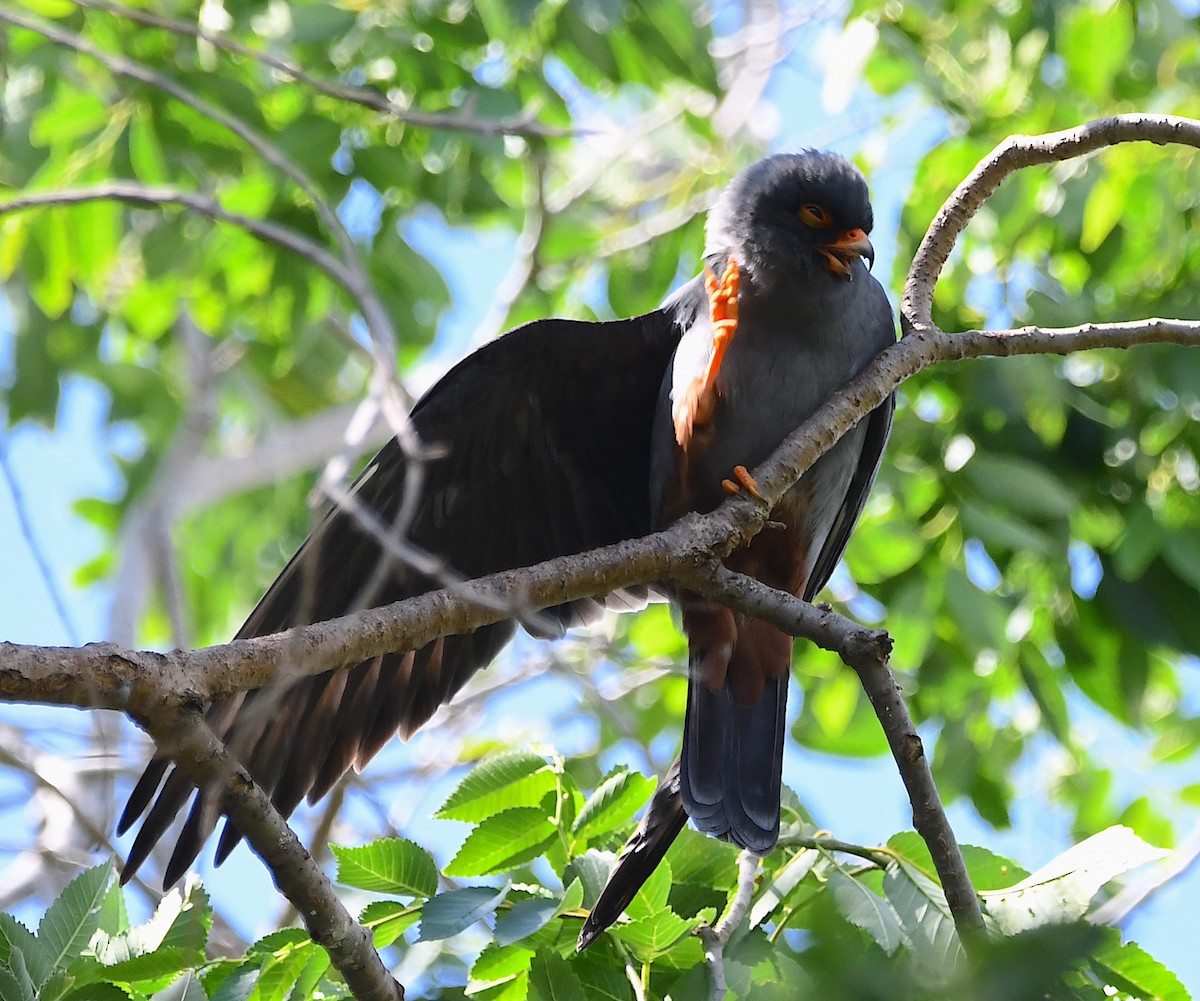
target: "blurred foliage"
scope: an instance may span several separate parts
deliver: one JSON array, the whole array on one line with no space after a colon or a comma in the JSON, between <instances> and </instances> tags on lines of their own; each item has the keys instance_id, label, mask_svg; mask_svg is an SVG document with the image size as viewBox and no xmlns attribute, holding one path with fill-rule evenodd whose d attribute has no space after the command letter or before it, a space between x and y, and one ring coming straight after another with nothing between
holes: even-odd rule
<instances>
[{"instance_id":1,"label":"blurred foliage","mask_svg":"<svg viewBox=\"0 0 1200 1001\"><path fill-rule=\"evenodd\" d=\"M1021 768L1039 748L1041 792L1069 810L1079 839L1121 822L1156 844L1171 844L1180 817L1195 817L1196 786L1173 781L1166 766L1198 756L1194 674L1200 650L1200 354L1159 346L1133 351L969 362L924 373L904 385L887 463L830 596L862 619L887 625L914 713L937 735L932 758L940 789L998 828L1009 824ZM140 62L250 126L306 175L312 191L338 212L400 335L398 370L408 373L433 343L462 276L445 270L422 227L512 240L492 279L533 249L501 326L553 313L602 317L646 311L699 263L705 201L737 167L764 152L757 106L723 102L753 70L756 5L695 8L679 0L566 3L205 3L203 27L298 66L314 79L366 87L441 123L415 125L318 92L248 56L118 15L97 3L27 0L20 14ZM361 398L369 375L363 326L347 293L305 259L185 210L95 202L0 216L0 276L16 333L0 362L0 390L9 425L55 422L65 383L79 377L105 387L124 496L80 501L77 511L112 537L114 550L80 570L81 581L112 580L129 519L175 469L166 459L199 408L212 407L198 454L215 461L238 455L265 435ZM1009 135L1064 129L1112 112L1200 113L1200 26L1169 0L1059 3L899 0L849 5L840 39L873 40L856 96L876 95L879 119L859 158L880 181L915 160L898 227L893 289L942 201L984 154ZM972 223L946 269L934 303L944 330L1169 316L1200 319L1200 167L1195 150L1133 144L1010 178ZM535 932L441 953L431 978L449 996L558 996L578 979L630 997L623 963L647 976L653 996L704 994L697 941L629 925L579 960L567 959L578 902L549 917L596 868L578 860L615 849L648 780L608 772L596 756L542 759L502 808L468 799L456 807L474 831L444 871L454 877L519 870L521 890L488 890L484 912L547 917ZM29 30L5 25L0 33L0 197L129 180L213 196L228 210L275 222L337 251L307 194L202 112ZM807 979L819 997L1035 997L1056 977L1073 998L1109 983L1122 996L1182 996L1138 978L1133 947L1076 927L1025 932L976 969L943 969L938 987L913 948L889 953L873 930L851 923L835 872L889 901L887 878L820 858L787 893L773 951L759 926L726 952L734 993ZM196 643L225 640L304 534L312 472L301 463L279 483L218 497L173 525L186 608ZM585 655L602 687L624 689L620 702L584 696L600 752L618 748L661 764L673 756L684 700L680 638L662 607L622 619L604 656ZM792 736L829 755L879 755L887 750L858 684L830 657L798 644L796 674L806 693ZM688 835L675 851L704 857L669 868L666 898L680 934L723 906L734 873L727 848ZM1152 789L1118 781L1112 758L1080 736L1079 719L1096 713L1137 737L1156 773ZM294 936L247 953L252 979L304 946ZM400 936L421 908L381 901L373 918ZM142 609L142 640L166 643L169 632L161 601ZM763 887L809 863L792 847L768 859ZM937 142L906 154L897 136L934 121ZM466 732L454 757L475 761L491 739ZM185 325L204 332L206 378L199 378ZM804 50L811 38L803 7L784 9ZM194 6L173 1L142 9L194 20ZM407 885L431 892L426 866L408 860ZM575 830L595 787L609 797ZM844 49L831 45L829 73L843 73Z\"/></svg>"}]
</instances>

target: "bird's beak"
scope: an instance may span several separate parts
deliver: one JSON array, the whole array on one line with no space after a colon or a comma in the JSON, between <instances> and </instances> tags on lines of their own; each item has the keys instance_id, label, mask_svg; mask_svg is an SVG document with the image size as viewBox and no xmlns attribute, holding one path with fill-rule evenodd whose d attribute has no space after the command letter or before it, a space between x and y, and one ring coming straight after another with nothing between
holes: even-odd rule
<instances>
[{"instance_id":1,"label":"bird's beak","mask_svg":"<svg viewBox=\"0 0 1200 1001\"><path fill-rule=\"evenodd\" d=\"M836 242L817 248L826 259L828 271L846 281L851 281L853 277L852 261L857 258L865 258L869 270L874 263L874 248L863 230L856 228L845 232Z\"/></svg>"}]
</instances>

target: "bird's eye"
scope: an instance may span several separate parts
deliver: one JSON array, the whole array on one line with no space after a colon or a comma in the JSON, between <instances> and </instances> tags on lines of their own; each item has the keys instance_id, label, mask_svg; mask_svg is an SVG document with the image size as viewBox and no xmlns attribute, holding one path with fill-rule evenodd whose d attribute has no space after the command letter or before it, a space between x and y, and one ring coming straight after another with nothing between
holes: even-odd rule
<instances>
[{"instance_id":1,"label":"bird's eye","mask_svg":"<svg viewBox=\"0 0 1200 1001\"><path fill-rule=\"evenodd\" d=\"M808 203L801 206L799 213L800 218L807 226L821 228L828 227L833 222L830 215L822 206L812 203Z\"/></svg>"}]
</instances>

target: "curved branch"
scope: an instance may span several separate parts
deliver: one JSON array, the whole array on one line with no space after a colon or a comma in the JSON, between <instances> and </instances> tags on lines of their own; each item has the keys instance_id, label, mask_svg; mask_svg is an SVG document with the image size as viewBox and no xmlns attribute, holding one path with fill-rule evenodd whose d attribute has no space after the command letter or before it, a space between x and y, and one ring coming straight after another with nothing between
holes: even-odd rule
<instances>
[{"instance_id":1,"label":"curved branch","mask_svg":"<svg viewBox=\"0 0 1200 1001\"><path fill-rule=\"evenodd\" d=\"M815 611L827 616L831 634L846 638L836 651L857 674L883 729L912 805L914 826L929 847L960 937L969 951L972 941L982 938L984 931L983 915L951 827L940 800L924 748L888 663L892 640L882 630L867 630L820 608L714 563L686 584L704 596L743 610L793 635L808 635L804 626Z\"/></svg>"},{"instance_id":2,"label":"curved branch","mask_svg":"<svg viewBox=\"0 0 1200 1001\"><path fill-rule=\"evenodd\" d=\"M165 93L234 134L272 166L298 186L311 201L318 216L339 247L346 270L347 287L362 310L364 319L379 357L376 364L390 369L390 358L394 357L395 333L390 319L377 296L359 256L356 246L338 217L321 195L313 181L280 150L240 119L209 103L175 81L133 59L104 51L79 35L0 6L0 20L39 34L54 43L95 59L115 74L149 85Z\"/></svg>"},{"instance_id":3,"label":"curved branch","mask_svg":"<svg viewBox=\"0 0 1200 1001\"><path fill-rule=\"evenodd\" d=\"M86 187L64 188L41 192L30 192L0 202L0 215L42 207L76 205L94 201L115 201L144 206L177 205L214 220L228 223L249 233L264 242L276 245L295 254L323 271L350 294L360 309L364 306L357 298L349 271L339 259L314 242L289 228L267 220L254 218L227 210L214 199L205 195L165 186L149 186L130 180L115 180Z\"/></svg>"},{"instance_id":4,"label":"curved branch","mask_svg":"<svg viewBox=\"0 0 1200 1001\"><path fill-rule=\"evenodd\" d=\"M1177 143L1200 148L1200 121L1178 116L1142 114L1124 114L1095 120L1073 129L1035 136L1012 136L1000 143L968 176L942 206L920 244L908 274L901 300L902 323L905 333L935 329L931 318L934 289L943 268L957 240L971 219L1005 179L1011 174L1026 167L1076 158L1104 147L1128 142Z\"/></svg>"}]
</instances>

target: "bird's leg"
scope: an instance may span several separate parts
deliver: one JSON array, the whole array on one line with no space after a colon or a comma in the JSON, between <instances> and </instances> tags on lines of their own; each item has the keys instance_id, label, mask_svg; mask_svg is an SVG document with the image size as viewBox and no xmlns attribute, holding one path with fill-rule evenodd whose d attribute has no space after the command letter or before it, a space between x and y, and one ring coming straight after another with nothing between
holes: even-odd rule
<instances>
[{"instance_id":1,"label":"bird's leg","mask_svg":"<svg viewBox=\"0 0 1200 1001\"><path fill-rule=\"evenodd\" d=\"M730 257L719 282L714 272L707 268L705 274L705 285L710 311L710 321L714 332L713 351L702 379L702 386L715 394L718 373L726 352L736 332L738 321L738 295L740 284L740 271L735 259Z\"/></svg>"},{"instance_id":2,"label":"bird's leg","mask_svg":"<svg viewBox=\"0 0 1200 1001\"><path fill-rule=\"evenodd\" d=\"M704 371L690 382L675 402L672 413L677 443L686 451L696 429L709 423L713 415L718 394L717 381L721 365L736 332L738 323L738 296L740 284L740 271L736 261L731 256L720 279L706 266L705 273L705 288L709 304L710 320L713 331L712 351Z\"/></svg>"}]
</instances>

